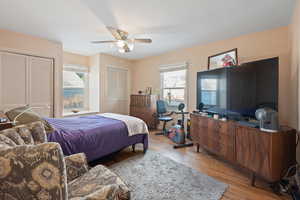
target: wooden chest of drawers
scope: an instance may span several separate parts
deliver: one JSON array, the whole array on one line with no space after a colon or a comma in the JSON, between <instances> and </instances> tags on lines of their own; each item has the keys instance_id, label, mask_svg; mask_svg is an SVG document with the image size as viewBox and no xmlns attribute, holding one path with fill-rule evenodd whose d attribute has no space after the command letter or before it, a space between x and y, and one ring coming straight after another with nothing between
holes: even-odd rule
<instances>
[{"instance_id":1,"label":"wooden chest of drawers","mask_svg":"<svg viewBox=\"0 0 300 200\"><path fill-rule=\"evenodd\" d=\"M145 122L148 126L149 129L156 129L158 124L156 116L156 102L158 98L157 95L131 95L130 100L130 115L136 117L137 117L145 121Z\"/></svg>"},{"instance_id":2,"label":"wooden chest of drawers","mask_svg":"<svg viewBox=\"0 0 300 200\"><path fill-rule=\"evenodd\" d=\"M274 133L265 132L255 128L244 126L234 121L222 121L198 115L199 114L191 114L191 134L194 144L196 144L198 148L200 146L216 155L217 155L232 163L249 170L254 174L270 182L274 182L279 181L284 173L291 165L295 164L296 152L296 130L283 126L281 131Z\"/></svg>"}]
</instances>

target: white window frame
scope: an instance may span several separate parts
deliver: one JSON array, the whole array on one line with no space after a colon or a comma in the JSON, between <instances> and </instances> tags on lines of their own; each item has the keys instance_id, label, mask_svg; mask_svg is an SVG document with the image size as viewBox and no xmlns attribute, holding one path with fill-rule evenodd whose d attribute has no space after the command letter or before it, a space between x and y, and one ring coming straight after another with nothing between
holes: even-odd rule
<instances>
[{"instance_id":1,"label":"white window frame","mask_svg":"<svg viewBox=\"0 0 300 200\"><path fill-rule=\"evenodd\" d=\"M89 102L90 94L90 83L89 79L90 73L89 67L80 65L72 64L67 64L63 65L63 71L68 71L77 72L86 73L85 83L84 83L86 87L85 88L85 94L88 94L84 96L84 106L83 110L78 111L81 112L88 112L90 109L90 100ZM65 111L64 106L63 104L63 112L65 115L65 113L67 114L71 111ZM62 98L64 98L64 95L62 95ZM64 86L63 89L64 91Z\"/></svg>"},{"instance_id":2,"label":"white window frame","mask_svg":"<svg viewBox=\"0 0 300 200\"><path fill-rule=\"evenodd\" d=\"M186 62L182 62L184 63L173 64L165 65L161 65L160 68L160 91L161 99L163 99L164 95L164 89L184 89L184 98L185 110L188 110L188 106L189 98L188 90L189 76L188 78L189 71L188 66L190 65ZM164 72L179 71L181 70L186 70L186 74L185 77L186 79L185 86L184 88L180 87L170 88L164 88L163 85L163 80L162 75ZM169 106L169 109L172 110L177 110L177 106L176 108L173 106Z\"/></svg>"}]
</instances>

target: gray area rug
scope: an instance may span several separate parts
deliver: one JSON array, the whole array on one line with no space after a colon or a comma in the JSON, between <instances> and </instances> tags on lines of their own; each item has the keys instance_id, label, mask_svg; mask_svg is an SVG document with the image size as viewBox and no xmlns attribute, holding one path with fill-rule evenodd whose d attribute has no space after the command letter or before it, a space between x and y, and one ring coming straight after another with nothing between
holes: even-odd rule
<instances>
[{"instance_id":1,"label":"gray area rug","mask_svg":"<svg viewBox=\"0 0 300 200\"><path fill-rule=\"evenodd\" d=\"M115 164L110 167L109 168L120 176L129 186L132 192L131 196L133 200L186 200L184 199L193 200L220 200L228 185L214 179L191 168L187 167L153 151L148 151L145 155L141 154Z\"/></svg>"}]
</instances>

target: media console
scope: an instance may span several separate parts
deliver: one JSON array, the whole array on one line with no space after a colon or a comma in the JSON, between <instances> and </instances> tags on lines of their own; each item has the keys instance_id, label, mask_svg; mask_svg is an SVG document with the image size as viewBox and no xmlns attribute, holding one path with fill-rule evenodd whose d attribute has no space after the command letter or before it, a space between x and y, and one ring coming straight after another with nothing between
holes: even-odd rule
<instances>
[{"instance_id":1,"label":"media console","mask_svg":"<svg viewBox=\"0 0 300 200\"><path fill-rule=\"evenodd\" d=\"M234 121L221 121L194 113L191 113L191 134L194 144L197 145L197 150L199 153L199 146L210 152L218 156L219 156L233 164L249 170L252 174L252 179L251 184L254 185L256 177L260 177L270 183L274 183L280 180L289 167L296 163L296 130L286 127L282 127L282 130L276 133L265 132L255 128L244 126Z\"/></svg>"}]
</instances>

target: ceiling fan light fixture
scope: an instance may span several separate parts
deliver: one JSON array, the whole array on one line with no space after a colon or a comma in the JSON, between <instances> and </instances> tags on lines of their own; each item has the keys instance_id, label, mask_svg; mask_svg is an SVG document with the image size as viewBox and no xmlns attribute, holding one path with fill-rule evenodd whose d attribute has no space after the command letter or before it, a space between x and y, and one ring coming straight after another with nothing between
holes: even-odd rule
<instances>
[{"instance_id":1,"label":"ceiling fan light fixture","mask_svg":"<svg viewBox=\"0 0 300 200\"><path fill-rule=\"evenodd\" d=\"M111 33L115 39L116 40L97 41L92 41L92 43L97 44L102 44L109 43L114 44L115 48L116 46L118 50L118 52L123 53L131 52L133 50L136 43L152 43L152 39L146 38L142 38L136 39L132 38L128 38L128 33L125 31L111 27L108 26L107 28Z\"/></svg>"},{"instance_id":2,"label":"ceiling fan light fixture","mask_svg":"<svg viewBox=\"0 0 300 200\"><path fill-rule=\"evenodd\" d=\"M121 48L118 49L119 53L125 53L126 52L125 49Z\"/></svg>"},{"instance_id":3,"label":"ceiling fan light fixture","mask_svg":"<svg viewBox=\"0 0 300 200\"><path fill-rule=\"evenodd\" d=\"M116 44L117 46L117 47L121 48L125 48L124 47L126 44L124 40L118 40Z\"/></svg>"},{"instance_id":4,"label":"ceiling fan light fixture","mask_svg":"<svg viewBox=\"0 0 300 200\"><path fill-rule=\"evenodd\" d=\"M134 47L134 43L132 42L127 42L127 45L130 50L131 51L132 51Z\"/></svg>"}]
</instances>

